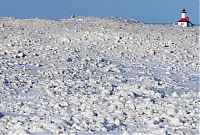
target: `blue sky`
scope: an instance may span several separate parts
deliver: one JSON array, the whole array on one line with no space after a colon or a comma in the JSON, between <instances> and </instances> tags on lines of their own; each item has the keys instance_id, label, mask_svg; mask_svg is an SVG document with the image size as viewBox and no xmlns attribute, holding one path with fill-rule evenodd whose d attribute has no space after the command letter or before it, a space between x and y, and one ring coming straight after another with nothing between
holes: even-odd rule
<instances>
[{"instance_id":1,"label":"blue sky","mask_svg":"<svg viewBox=\"0 0 200 135\"><path fill-rule=\"evenodd\" d=\"M54 19L69 18L73 14L76 16L91 16L104 17L115 16L125 18L134 19L148 23L172 23L177 21L180 17L180 11L184 8L188 11L188 15L190 18L191 22L196 23L194 24L199 24L200 20L199 13L199 0L0 0L0 16L12 16L20 18L33 18Z\"/></svg>"}]
</instances>

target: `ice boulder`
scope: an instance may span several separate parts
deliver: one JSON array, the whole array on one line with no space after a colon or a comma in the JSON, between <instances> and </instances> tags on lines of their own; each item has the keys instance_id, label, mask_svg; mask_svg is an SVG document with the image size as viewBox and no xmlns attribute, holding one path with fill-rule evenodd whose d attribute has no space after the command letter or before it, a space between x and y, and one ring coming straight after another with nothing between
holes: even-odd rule
<instances>
[{"instance_id":1,"label":"ice boulder","mask_svg":"<svg viewBox=\"0 0 200 135\"><path fill-rule=\"evenodd\" d=\"M1 111L0 114L0 118L4 117L4 115Z\"/></svg>"}]
</instances>

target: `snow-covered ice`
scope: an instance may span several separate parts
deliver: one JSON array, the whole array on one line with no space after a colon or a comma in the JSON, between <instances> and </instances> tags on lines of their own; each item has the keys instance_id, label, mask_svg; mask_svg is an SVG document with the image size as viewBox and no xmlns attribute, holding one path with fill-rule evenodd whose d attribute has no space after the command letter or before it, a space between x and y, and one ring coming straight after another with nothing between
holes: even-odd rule
<instances>
[{"instance_id":1,"label":"snow-covered ice","mask_svg":"<svg viewBox=\"0 0 200 135\"><path fill-rule=\"evenodd\" d=\"M199 61L199 27L184 28L174 25L152 25L130 20L115 18L78 17L65 20L51 20L4 18L0 18L0 130L0 134L92 134L96 134L151 135L149 134L158 135L198 135L199 121L199 70L200 66Z\"/></svg>"}]
</instances>

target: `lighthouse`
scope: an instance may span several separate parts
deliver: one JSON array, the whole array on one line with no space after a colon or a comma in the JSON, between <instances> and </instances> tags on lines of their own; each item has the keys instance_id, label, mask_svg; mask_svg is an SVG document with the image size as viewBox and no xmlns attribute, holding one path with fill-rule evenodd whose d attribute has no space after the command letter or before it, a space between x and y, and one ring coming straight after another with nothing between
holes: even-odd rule
<instances>
[{"instance_id":1,"label":"lighthouse","mask_svg":"<svg viewBox=\"0 0 200 135\"><path fill-rule=\"evenodd\" d=\"M187 13L185 9L183 9L181 13L181 18L186 18L187 17Z\"/></svg>"},{"instance_id":2,"label":"lighthouse","mask_svg":"<svg viewBox=\"0 0 200 135\"><path fill-rule=\"evenodd\" d=\"M183 27L187 27L192 26L194 25L189 21L189 16L188 18L187 13L185 9L183 9L181 13L181 18L178 22L178 26L179 25Z\"/></svg>"}]
</instances>

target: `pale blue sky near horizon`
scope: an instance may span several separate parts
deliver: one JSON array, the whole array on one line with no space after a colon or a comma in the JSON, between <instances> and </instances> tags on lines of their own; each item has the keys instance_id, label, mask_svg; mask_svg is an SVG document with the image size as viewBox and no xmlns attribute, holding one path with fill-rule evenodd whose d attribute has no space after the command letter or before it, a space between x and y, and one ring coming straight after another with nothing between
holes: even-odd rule
<instances>
[{"instance_id":1,"label":"pale blue sky near horizon","mask_svg":"<svg viewBox=\"0 0 200 135\"><path fill-rule=\"evenodd\" d=\"M177 22L180 18L180 12L184 7L187 11L191 22L195 24L200 24L199 9L199 4L200 0L0 0L0 17L8 17L10 16L20 18L30 18L53 19L64 19L68 18L73 14L76 16L87 16L106 17L115 16L129 19L133 19L147 23L173 23Z\"/></svg>"}]
</instances>

